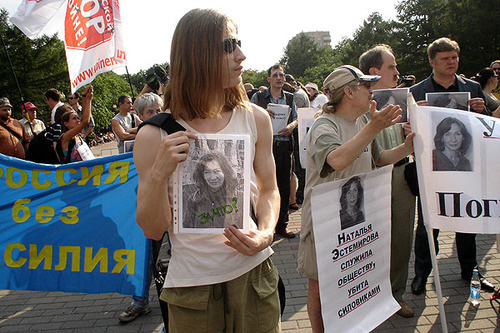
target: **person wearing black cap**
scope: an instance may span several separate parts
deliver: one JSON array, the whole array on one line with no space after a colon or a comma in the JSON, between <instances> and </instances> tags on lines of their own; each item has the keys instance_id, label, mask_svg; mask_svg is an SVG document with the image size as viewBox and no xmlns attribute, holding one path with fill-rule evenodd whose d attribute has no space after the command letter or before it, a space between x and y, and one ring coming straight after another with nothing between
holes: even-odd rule
<instances>
[{"instance_id":1,"label":"person wearing black cap","mask_svg":"<svg viewBox=\"0 0 500 333\"><path fill-rule=\"evenodd\" d=\"M358 68L348 65L338 67L324 80L323 87L330 101L323 106L322 113L315 121L308 132L306 182L304 203L302 208L301 235L298 257L298 271L309 278L307 306L313 332L320 332L324 331L319 294L318 274L311 211L311 200L312 188L317 185L331 181L350 177L354 175L372 170L372 161L376 162L377 166L381 166L394 163L413 152L413 141L414 133L409 134L404 143L393 149L381 151L374 139L383 129L397 123L401 118L401 110L399 106L390 105L379 111L376 110L376 102L372 100L371 83L379 80L381 76L364 75ZM370 119L365 115L369 109Z\"/></svg>"}]
</instances>

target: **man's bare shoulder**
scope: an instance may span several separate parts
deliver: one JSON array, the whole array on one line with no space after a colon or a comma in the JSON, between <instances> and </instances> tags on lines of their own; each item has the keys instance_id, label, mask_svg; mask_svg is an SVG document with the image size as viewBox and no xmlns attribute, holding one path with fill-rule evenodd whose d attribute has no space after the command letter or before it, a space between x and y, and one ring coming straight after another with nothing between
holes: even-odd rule
<instances>
[{"instance_id":1,"label":"man's bare shoulder","mask_svg":"<svg viewBox=\"0 0 500 333\"><path fill-rule=\"evenodd\" d=\"M264 109L256 104L250 103L251 109L254 114L255 118L257 123L270 121L270 117L268 112Z\"/></svg>"},{"instance_id":2,"label":"man's bare shoulder","mask_svg":"<svg viewBox=\"0 0 500 333\"><path fill-rule=\"evenodd\" d=\"M151 144L159 143L161 140L161 129L158 127L153 125L147 124L142 127L141 128L138 132L135 140L137 141L144 142Z\"/></svg>"},{"instance_id":3,"label":"man's bare shoulder","mask_svg":"<svg viewBox=\"0 0 500 333\"><path fill-rule=\"evenodd\" d=\"M149 164L156 154L160 146L161 141L161 137L160 128L149 124L142 127L138 133L135 139L134 148L134 160L136 164L143 162Z\"/></svg>"}]
</instances>

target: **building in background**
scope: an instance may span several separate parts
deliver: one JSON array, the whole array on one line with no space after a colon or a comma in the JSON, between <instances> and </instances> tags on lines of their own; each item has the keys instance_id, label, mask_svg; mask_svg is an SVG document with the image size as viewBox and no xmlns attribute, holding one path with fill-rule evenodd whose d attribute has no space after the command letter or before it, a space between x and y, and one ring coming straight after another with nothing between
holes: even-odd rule
<instances>
[{"instance_id":1,"label":"building in background","mask_svg":"<svg viewBox=\"0 0 500 333\"><path fill-rule=\"evenodd\" d=\"M304 32L306 35L312 38L318 47L331 47L331 41L330 32L328 31L314 31L312 32Z\"/></svg>"}]
</instances>

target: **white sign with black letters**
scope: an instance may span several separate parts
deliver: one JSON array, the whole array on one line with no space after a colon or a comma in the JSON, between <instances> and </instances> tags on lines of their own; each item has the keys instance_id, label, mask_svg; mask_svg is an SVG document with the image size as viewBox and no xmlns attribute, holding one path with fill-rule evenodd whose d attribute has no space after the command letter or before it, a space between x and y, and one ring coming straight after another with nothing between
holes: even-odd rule
<instances>
[{"instance_id":1,"label":"white sign with black letters","mask_svg":"<svg viewBox=\"0 0 500 333\"><path fill-rule=\"evenodd\" d=\"M500 179L499 175L500 165L500 132L499 119L471 112L434 107L418 106L412 103L410 109L412 131L417 133L414 143L420 191L425 222L434 228L469 233L500 233Z\"/></svg>"},{"instance_id":2,"label":"white sign with black letters","mask_svg":"<svg viewBox=\"0 0 500 333\"><path fill-rule=\"evenodd\" d=\"M389 276L390 272L391 216L390 206L391 200L391 187L392 165L371 172L336 181L326 183L315 187L312 194L312 212L318 268L320 294L322 314L326 332L370 332L401 308L392 296Z\"/></svg>"}]
</instances>

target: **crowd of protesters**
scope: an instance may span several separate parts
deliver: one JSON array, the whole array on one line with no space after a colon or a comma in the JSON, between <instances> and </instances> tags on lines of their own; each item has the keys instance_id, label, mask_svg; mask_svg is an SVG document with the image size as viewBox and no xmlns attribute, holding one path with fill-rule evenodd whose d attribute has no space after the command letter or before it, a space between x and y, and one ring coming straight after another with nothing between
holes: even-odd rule
<instances>
[{"instance_id":1,"label":"crowd of protesters","mask_svg":"<svg viewBox=\"0 0 500 333\"><path fill-rule=\"evenodd\" d=\"M419 210L415 246L415 274L411 287L412 294L419 295L425 291L427 279L432 270L418 193L413 193L403 177L413 151L411 125L399 123L401 110L398 105L389 105L379 110L371 99L373 89L389 89L409 86L418 105L429 105L425 98L425 92L471 92L470 111L500 117L500 103L495 95L499 85L500 61L495 61L469 80L457 74L460 48L456 42L442 37L428 46L428 60L433 71L428 78L412 78L411 83L400 81L395 55L389 45L378 45L359 56L359 69L348 64L334 69L320 85L311 81L304 85L285 72L281 64L272 65L268 71L269 87L254 89L251 84L245 84L246 95L241 80L241 63L245 58L236 35L236 25L231 19L215 11L194 10L185 15L174 37L172 58L172 82L152 89L147 83L135 101L125 94L117 98L119 111L111 121L112 131L101 131L91 134L94 127L91 114L92 86L87 86L81 94L71 94L71 104L63 103L62 94L54 89L47 90L46 99L51 111L51 123L46 125L36 119L36 106L29 102L24 104L22 122L11 118L12 105L6 97L0 98L0 153L25 159L33 138L42 133L52 143L59 159L67 163L81 160L81 146L94 146L116 140L120 154L128 151L126 142L137 140L134 158L139 175L137 222L148 237L160 241L172 222L168 196L168 180L178 163L186 159L188 143L197 132L246 133L252 134L253 177L259 186L251 189L256 198L253 208L256 218L250 234L245 234L233 226L225 229L224 235L169 235L176 250L161 298L169 304L170 324L179 331L192 327L246 327L243 331L257 331L255 318L258 307L266 307L266 331L279 331L279 308L285 300L284 286L270 258L274 232L286 238L296 237L287 227L289 210L296 210L303 204L298 271L308 277L308 312L313 331L324 331L321 309L311 207L311 189L315 185L369 171L378 166L393 164L392 233L390 276L393 294L401 308L398 315L411 318L415 312L404 300L414 226L416 201ZM204 311L192 311L183 302L199 298L207 278L206 271L215 267L224 272L213 277L211 287L221 293L238 293L242 298L222 305L212 299L212 291L207 291ZM475 234L456 233L462 279L469 284L473 268L477 266ZM308 166L301 166L298 158L297 117L302 107L313 107L317 112L317 119L308 132ZM140 124L166 109L170 110L177 121L190 130L163 136L155 127L147 126L139 133ZM131 304L118 318L126 323L150 312L149 298L133 296ZM289 107L290 112L285 127L273 135L270 119L274 117L270 103ZM208 313L221 311L231 316L220 316L225 323L199 321ZM265 300L257 297L248 291L260 283L270 288ZM201 48L189 50L182 46L183 40L204 38L207 43L193 43ZM204 83L204 75L195 75L202 70L220 80L213 86ZM186 59L194 59L190 74L178 69ZM490 293L495 287L480 274L481 288ZM198 87L190 101L185 95L177 92L190 87ZM181 276L193 274L192 282L174 281L171 275ZM205 107L190 109L194 99ZM201 29L195 22L204 22L208 28ZM187 268L183 261L188 257L192 267ZM151 182L152 174L164 181ZM215 61L211 53L219 55L223 60ZM219 75L228 66L229 74ZM404 215L396 210L405 206ZM158 205L158 200L164 200L166 204ZM399 192L404 186L406 194Z\"/></svg>"}]
</instances>

